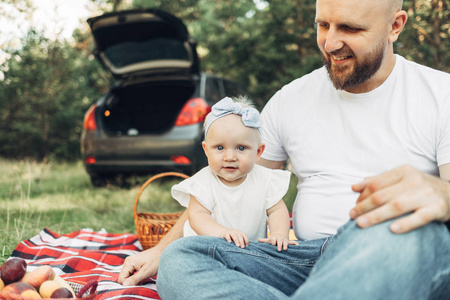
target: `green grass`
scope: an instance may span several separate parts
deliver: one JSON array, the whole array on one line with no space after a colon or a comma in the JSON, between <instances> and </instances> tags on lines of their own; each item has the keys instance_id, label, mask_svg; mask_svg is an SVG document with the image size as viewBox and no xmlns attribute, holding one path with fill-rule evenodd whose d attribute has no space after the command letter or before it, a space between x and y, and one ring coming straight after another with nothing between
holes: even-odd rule
<instances>
[{"instance_id":1,"label":"green grass","mask_svg":"<svg viewBox=\"0 0 450 300\"><path fill-rule=\"evenodd\" d=\"M59 234L66 234L83 228L102 229L114 233L135 233L133 214L135 200L140 188L148 177L135 177L128 180L126 187L109 186L94 189L81 163L38 163L30 161L11 161L0 159L0 265L11 255L17 244L38 234L42 229L47 228ZM174 212L184 210L170 195L170 188L179 179L160 179L150 184L144 191L139 200L138 212ZM296 181L293 177L289 191L285 198L288 208L291 209L295 194L295 187Z\"/></svg>"},{"instance_id":2,"label":"green grass","mask_svg":"<svg viewBox=\"0 0 450 300\"><path fill-rule=\"evenodd\" d=\"M120 233L126 232L135 233L133 214L134 205L137 194L142 184L147 178L133 178L132 187L126 188L121 188L114 186L108 186L104 188L94 188L91 183L81 163L71 164L45 164L23 161L9 161L0 159L0 263L6 260L20 241L33 237L46 227L60 234L64 234L84 228L90 228L97 230L104 228L109 232ZM168 212L179 211L183 209L175 200L171 199L169 190L175 181L159 180L147 186L139 200L138 211L155 212Z\"/></svg>"}]
</instances>

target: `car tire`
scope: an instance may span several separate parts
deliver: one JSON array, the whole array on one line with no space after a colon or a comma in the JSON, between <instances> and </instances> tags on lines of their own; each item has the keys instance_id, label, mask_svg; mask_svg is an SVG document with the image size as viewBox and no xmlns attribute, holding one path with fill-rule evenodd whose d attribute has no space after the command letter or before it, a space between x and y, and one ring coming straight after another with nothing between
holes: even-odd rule
<instances>
[{"instance_id":1,"label":"car tire","mask_svg":"<svg viewBox=\"0 0 450 300\"><path fill-rule=\"evenodd\" d=\"M92 185L95 187L104 187L106 186L108 182L108 178L103 177L98 175L91 175L90 177Z\"/></svg>"},{"instance_id":2,"label":"car tire","mask_svg":"<svg viewBox=\"0 0 450 300\"><path fill-rule=\"evenodd\" d=\"M90 175L91 179L91 182L94 187L104 187L109 185L110 186L125 187L126 185L127 180L130 176L127 174L121 174L107 173L105 174L96 174Z\"/></svg>"}]
</instances>

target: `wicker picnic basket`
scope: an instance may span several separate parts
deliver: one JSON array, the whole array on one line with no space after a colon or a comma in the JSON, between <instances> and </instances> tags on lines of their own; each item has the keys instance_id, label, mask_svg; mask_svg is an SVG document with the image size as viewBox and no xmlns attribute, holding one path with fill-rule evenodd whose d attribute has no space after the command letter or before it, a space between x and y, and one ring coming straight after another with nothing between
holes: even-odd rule
<instances>
[{"instance_id":1,"label":"wicker picnic basket","mask_svg":"<svg viewBox=\"0 0 450 300\"><path fill-rule=\"evenodd\" d=\"M137 213L137 208L141 194L148 185L158 179L164 177L180 177L186 179L190 177L182 173L174 172L165 172L156 175L147 180L140 189L135 199L134 212L134 219L138 238L144 250L155 246L162 238L174 225L182 214L182 212L172 213L159 213L143 212Z\"/></svg>"}]
</instances>

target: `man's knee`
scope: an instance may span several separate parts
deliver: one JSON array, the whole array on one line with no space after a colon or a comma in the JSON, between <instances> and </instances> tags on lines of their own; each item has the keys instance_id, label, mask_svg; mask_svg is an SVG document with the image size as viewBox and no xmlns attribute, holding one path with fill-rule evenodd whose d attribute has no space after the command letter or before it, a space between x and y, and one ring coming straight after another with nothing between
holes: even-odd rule
<instances>
[{"instance_id":1,"label":"man's knee","mask_svg":"<svg viewBox=\"0 0 450 300\"><path fill-rule=\"evenodd\" d=\"M203 237L186 237L174 241L166 247L160 258L158 270L157 285L158 290L163 294L165 294L179 284L183 284L186 278L185 272L189 270L190 261L192 258L191 254L195 253L201 246L206 244L202 240Z\"/></svg>"},{"instance_id":2,"label":"man's knee","mask_svg":"<svg viewBox=\"0 0 450 300\"><path fill-rule=\"evenodd\" d=\"M390 230L390 226L395 219L394 219L366 228L360 228L353 219L340 228L337 235L337 240L342 236L352 236L352 239L356 237L359 239L365 239L369 242L374 242L378 241L391 242L395 244L399 243L405 246L404 242L408 243L420 241L422 242L427 241L432 242L448 235L448 232L443 224L438 222L434 222L406 233L400 234L395 234Z\"/></svg>"},{"instance_id":3,"label":"man's knee","mask_svg":"<svg viewBox=\"0 0 450 300\"><path fill-rule=\"evenodd\" d=\"M170 262L181 260L180 258L188 253L197 251L201 249L206 244L204 240L203 242L204 237L194 236L196 237L187 237L176 240L169 244L163 252L160 259L160 268L162 263L165 268L166 263L170 266Z\"/></svg>"},{"instance_id":4,"label":"man's knee","mask_svg":"<svg viewBox=\"0 0 450 300\"><path fill-rule=\"evenodd\" d=\"M195 236L191 237L187 237L179 239L171 243L167 247L163 252L160 258L159 268L159 272L169 270L173 273L174 272L181 269L184 264L189 264L189 261L194 259L199 256L207 255L210 248L216 244L220 239L212 237L200 236Z\"/></svg>"}]
</instances>

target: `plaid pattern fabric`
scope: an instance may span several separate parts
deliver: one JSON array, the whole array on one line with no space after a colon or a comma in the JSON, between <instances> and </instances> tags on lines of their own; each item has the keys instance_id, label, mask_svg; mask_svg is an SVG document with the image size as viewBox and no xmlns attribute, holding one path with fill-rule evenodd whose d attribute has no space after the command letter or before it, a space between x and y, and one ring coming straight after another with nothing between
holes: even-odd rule
<instances>
[{"instance_id":1,"label":"plaid pattern fabric","mask_svg":"<svg viewBox=\"0 0 450 300\"><path fill-rule=\"evenodd\" d=\"M58 275L70 283L76 292L87 283L91 281L97 281L98 283L96 299L160 299L156 289L155 279L149 278L143 285L132 287L124 287L116 282L125 258L143 250L135 234L115 234L102 231L96 232L90 229L83 229L64 235L60 235L46 228L37 235L20 243L11 255L25 259L28 265L29 272L41 265L50 265ZM291 221L290 239L296 239L292 229L292 217L290 213Z\"/></svg>"},{"instance_id":2,"label":"plaid pattern fabric","mask_svg":"<svg viewBox=\"0 0 450 300\"><path fill-rule=\"evenodd\" d=\"M13 252L12 256L24 258L27 262L29 272L41 265L50 265L58 275L67 281L73 286L77 284L83 285L93 280L98 282L96 299L160 299L157 293L155 281L150 279L144 285L132 287L124 287L116 282L120 272L123 262L126 257L142 250L136 235L130 234L113 234L102 231L98 232L88 229L84 229L65 235L60 235L48 229L44 229L37 235L20 243Z\"/></svg>"}]
</instances>

